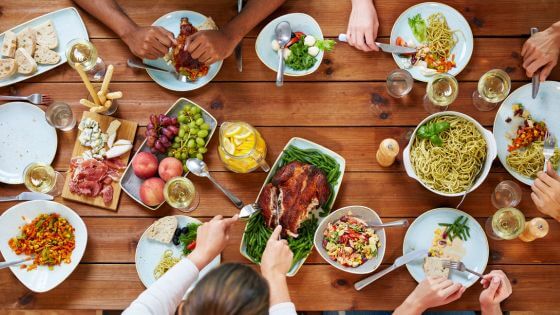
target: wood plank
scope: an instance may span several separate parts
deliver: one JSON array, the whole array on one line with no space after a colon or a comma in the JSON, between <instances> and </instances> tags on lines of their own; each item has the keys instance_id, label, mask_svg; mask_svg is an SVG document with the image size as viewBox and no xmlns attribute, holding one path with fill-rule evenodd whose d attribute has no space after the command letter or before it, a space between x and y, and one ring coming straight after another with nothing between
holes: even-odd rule
<instances>
[{"instance_id":1,"label":"wood plank","mask_svg":"<svg viewBox=\"0 0 560 315\"><path fill-rule=\"evenodd\" d=\"M339 195L333 209L337 209L349 205L364 205L376 210L382 217L416 217L427 210L439 207L455 207L459 202L461 198L448 198L436 195L425 189L416 181L408 177L403 173L373 173L349 172L345 174ZM147 210L125 195L121 199L117 213L69 201L63 203L73 209L82 216L131 217L156 217L182 213L165 205L156 211ZM205 178L188 177L192 179L201 196L200 205L191 215L197 217L211 217L219 214L227 216L231 216L238 213L238 209ZM496 210L490 203L491 194L496 185L503 180L514 180L512 176L507 173L491 173L483 184L476 190L469 194L461 208L475 217L487 217L492 215ZM243 201L248 202L254 201L265 179L265 173L237 174L229 172L218 172L213 174L216 179L235 194ZM521 184L523 193L521 202L518 206L528 217L543 216L536 209L530 197L530 187ZM24 189L23 185L9 185L1 184L0 189L3 195L15 195ZM0 204L0 213L14 205L13 201ZM57 202L62 202L62 198L56 198Z\"/></svg>"},{"instance_id":2,"label":"wood plank","mask_svg":"<svg viewBox=\"0 0 560 315\"><path fill-rule=\"evenodd\" d=\"M88 243L82 263L134 263L136 246L142 234L155 220L151 218L85 218L85 222L88 228ZM517 240L513 241L501 241L489 240L491 249L489 264L560 264L560 223L549 219L550 231L546 238L529 243ZM245 222L237 222L231 229L231 237L222 255L222 260L230 262L248 263L248 260L239 253L240 242L245 226ZM387 240L385 256L382 263L391 264L396 258L402 255L402 246L406 229L395 228L386 230ZM320 264L327 264L314 249L305 263ZM487 218L479 218L479 222L483 227ZM383 222L391 222L393 218L382 218ZM415 218L408 218L411 223ZM208 217L201 220L206 221Z\"/></svg>"},{"instance_id":3,"label":"wood plank","mask_svg":"<svg viewBox=\"0 0 560 315\"><path fill-rule=\"evenodd\" d=\"M503 0L498 2L479 0L451 0L445 2L464 14L475 36L500 35L514 36L521 35L528 35L530 26L536 26L543 29L557 21L558 17L553 12L560 12L560 4L556 1L539 0L533 1L531 6L527 6L523 0ZM197 0L186 2L179 0L173 0L155 3L148 0L118 0L124 9L134 21L143 26L152 24L155 20L166 13L178 10L192 10L211 16L220 27L236 15L236 7L234 2L223 0ZM269 21L281 15L296 12L306 13L316 18L322 29L324 34L333 37L346 30L351 6L350 2L343 2L335 0L324 1L304 1L290 0L254 29L248 36L256 36L258 32ZM40 5L34 0L22 0L2 3L0 26L0 31L7 29L33 18L60 8L76 5L69 0L52 0ZM414 0L404 0L402 1L379 1L375 2L380 22L379 35L388 36L395 20L405 9L419 2ZM86 24L91 37L114 37L115 35L88 14L80 9L80 13Z\"/></svg>"},{"instance_id":4,"label":"wood plank","mask_svg":"<svg viewBox=\"0 0 560 315\"><path fill-rule=\"evenodd\" d=\"M137 277L135 266L130 264L118 265L87 265L81 264L69 278L58 287L46 293L38 294L30 293L7 269L0 272L0 308L15 309L43 308L48 309L124 309L145 289ZM298 310L386 310L395 309L415 287L416 283L410 276L405 268L401 268L359 292L355 291L351 285L361 277L341 272L328 265L304 265L295 277L287 279L292 299ZM503 303L504 310L531 311L537 312L558 309L558 300L553 287L560 280L560 266L552 265L496 265L495 268L504 270L512 280L513 288L513 295ZM438 308L449 310L479 309L478 297L482 288L476 283L461 299L451 304ZM538 303L527 303L527 301L538 301Z\"/></svg>"},{"instance_id":5,"label":"wood plank","mask_svg":"<svg viewBox=\"0 0 560 315\"><path fill-rule=\"evenodd\" d=\"M116 211L121 193L121 186L116 182L112 182L113 192L113 197L110 203L105 203L101 195L94 197L90 197L76 194L70 191L69 184L73 175L73 174L68 171L62 193L62 198L79 202L111 210ZM124 120L120 119L121 124L117 131L117 135L114 141L121 140L128 140L133 142L136 134L137 124L135 121ZM80 121L88 118L97 121L102 132L106 132L109 126L115 119L110 116L106 116L84 111ZM75 138L75 142L71 157L78 157L90 148L82 146L77 138L79 130L76 130L77 133ZM123 163L127 164L131 155L131 150L117 158Z\"/></svg>"},{"instance_id":6,"label":"wood plank","mask_svg":"<svg viewBox=\"0 0 560 315\"><path fill-rule=\"evenodd\" d=\"M384 81L389 72L397 68L391 54L381 53L365 53L357 50L343 43L339 43L332 52L327 53L322 64L316 72L310 75L302 77L285 77L286 82L300 81ZM499 68L507 71L514 81L527 80L520 55L521 48L525 40L521 38L477 38L474 42L474 52L469 64L457 77L459 81L476 81L487 71L493 68ZM275 78L275 73L266 67L257 56L255 50L255 39L246 39L243 43L243 53L244 65L242 74L237 70L234 57L227 58L214 82L235 81L262 81L273 82ZM152 81L145 71L130 68L126 66L126 60L132 56L126 45L120 39L94 39L93 42L106 64L114 64L115 72L113 77L115 81ZM63 65L55 70L30 79L26 82L81 82L78 73L67 65ZM560 80L560 67L556 67L550 76L550 80ZM272 84L267 91L274 90ZM285 89L276 89L282 91Z\"/></svg>"},{"instance_id":7,"label":"wood plank","mask_svg":"<svg viewBox=\"0 0 560 315\"><path fill-rule=\"evenodd\" d=\"M5 315L71 315L75 314L75 311L69 310L4 310L3 313ZM104 313L100 310L82 310L79 315L101 315Z\"/></svg>"}]
</instances>

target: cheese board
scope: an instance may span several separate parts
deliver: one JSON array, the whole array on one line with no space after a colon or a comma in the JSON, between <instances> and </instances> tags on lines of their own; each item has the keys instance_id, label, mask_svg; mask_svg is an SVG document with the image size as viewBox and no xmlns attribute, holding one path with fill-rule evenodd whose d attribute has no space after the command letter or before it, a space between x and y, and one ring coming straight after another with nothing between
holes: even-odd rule
<instances>
[{"instance_id":1,"label":"cheese board","mask_svg":"<svg viewBox=\"0 0 560 315\"><path fill-rule=\"evenodd\" d=\"M106 116L86 111L83 115L79 127L78 136L72 153L72 157L62 194L62 198L116 211L121 191L121 187L118 182L130 158L137 127L136 122ZM117 130L113 132L115 125L119 125Z\"/></svg>"}]
</instances>

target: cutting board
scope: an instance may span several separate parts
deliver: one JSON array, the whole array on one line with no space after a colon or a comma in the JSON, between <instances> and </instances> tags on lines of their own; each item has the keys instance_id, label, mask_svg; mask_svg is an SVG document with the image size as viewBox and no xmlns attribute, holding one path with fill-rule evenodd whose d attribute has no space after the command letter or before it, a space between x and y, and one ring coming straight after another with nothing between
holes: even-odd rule
<instances>
[{"instance_id":1,"label":"cutting board","mask_svg":"<svg viewBox=\"0 0 560 315\"><path fill-rule=\"evenodd\" d=\"M112 182L113 190L113 198L111 204L106 204L103 200L101 196L91 197L75 194L70 191L69 184L72 174L68 172L62 194L63 198L99 207L116 211L121 193L121 188L118 182ZM117 135L115 141L122 139L128 140L134 143L137 126L136 122L125 120L117 119L122 123L117 131ZM109 125L115 118L85 111L82 116L82 120L88 118L95 120L99 123L100 128L102 132L106 132ZM72 153L72 157L76 157L81 156L84 151L91 149L91 148L80 145L78 138L81 131L79 131L76 139L74 148ZM132 152L132 150L118 157L126 166L127 164Z\"/></svg>"}]
</instances>

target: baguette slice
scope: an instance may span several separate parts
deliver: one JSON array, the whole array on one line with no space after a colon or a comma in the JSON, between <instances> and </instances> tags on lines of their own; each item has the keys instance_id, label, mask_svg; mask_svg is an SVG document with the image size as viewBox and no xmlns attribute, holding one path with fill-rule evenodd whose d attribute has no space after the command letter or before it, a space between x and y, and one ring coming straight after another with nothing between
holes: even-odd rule
<instances>
[{"instance_id":1,"label":"baguette slice","mask_svg":"<svg viewBox=\"0 0 560 315\"><path fill-rule=\"evenodd\" d=\"M15 59L18 67L17 71L22 74L30 74L36 71L37 68L37 64L33 58L27 51L27 50L23 48L19 48L16 50Z\"/></svg>"},{"instance_id":2,"label":"baguette slice","mask_svg":"<svg viewBox=\"0 0 560 315\"><path fill-rule=\"evenodd\" d=\"M425 261L423 268L425 272L426 276L439 277L449 278L450 269L443 266L443 259L435 257L427 257L426 256Z\"/></svg>"},{"instance_id":3,"label":"baguette slice","mask_svg":"<svg viewBox=\"0 0 560 315\"><path fill-rule=\"evenodd\" d=\"M58 39L56 30L52 21L48 19L47 21L33 28L36 35L36 41L37 45L52 49L56 48L58 45Z\"/></svg>"},{"instance_id":4,"label":"baguette slice","mask_svg":"<svg viewBox=\"0 0 560 315\"><path fill-rule=\"evenodd\" d=\"M15 57L15 52L17 48L17 35L14 33L10 31L6 31L4 35L3 44L2 42L1 50L1 54L6 57L13 58Z\"/></svg>"},{"instance_id":5,"label":"baguette slice","mask_svg":"<svg viewBox=\"0 0 560 315\"><path fill-rule=\"evenodd\" d=\"M147 232L147 238L164 243L170 243L177 228L178 222L177 218L174 216L167 216L158 220L151 225Z\"/></svg>"},{"instance_id":6,"label":"baguette slice","mask_svg":"<svg viewBox=\"0 0 560 315\"><path fill-rule=\"evenodd\" d=\"M60 60L60 55L54 51L42 46L37 46L36 51L35 49L34 57L35 61L39 64L57 64Z\"/></svg>"},{"instance_id":7,"label":"baguette slice","mask_svg":"<svg viewBox=\"0 0 560 315\"><path fill-rule=\"evenodd\" d=\"M0 80L2 80L8 78L17 72L17 65L15 60L11 58L7 58L5 59L0 59Z\"/></svg>"},{"instance_id":8,"label":"baguette slice","mask_svg":"<svg viewBox=\"0 0 560 315\"><path fill-rule=\"evenodd\" d=\"M28 54L32 56L35 50L36 46L36 36L34 31L30 28L26 28L17 34L17 47L25 49L28 53Z\"/></svg>"}]
</instances>

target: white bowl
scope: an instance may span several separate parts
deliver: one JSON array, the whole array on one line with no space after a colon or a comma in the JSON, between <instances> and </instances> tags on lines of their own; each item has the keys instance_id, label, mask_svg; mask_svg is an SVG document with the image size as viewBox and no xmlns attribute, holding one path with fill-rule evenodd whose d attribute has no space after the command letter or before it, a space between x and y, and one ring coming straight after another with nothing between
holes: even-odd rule
<instances>
[{"instance_id":1,"label":"white bowl","mask_svg":"<svg viewBox=\"0 0 560 315\"><path fill-rule=\"evenodd\" d=\"M86 247L88 235L86 226L80 216L71 209L64 205L50 201L27 201L29 202L20 203L12 207L3 213L0 217L0 251L6 261L13 261L24 257L24 255L16 255L8 245L8 240L20 234L20 227L30 222L40 214L58 213L70 223L75 228L75 247L71 255L71 261L69 264L63 263L49 270L47 266L38 266L35 270L28 271L25 269L21 269L19 265L10 267L15 276L30 290L34 292L45 292L54 288L64 281L74 270L78 265L84 253Z\"/></svg>"},{"instance_id":2,"label":"white bowl","mask_svg":"<svg viewBox=\"0 0 560 315\"><path fill-rule=\"evenodd\" d=\"M441 196L455 197L464 195L467 191L456 193L447 193L435 190L427 185L419 178L417 176L410 160L410 149L415 138L416 133L419 127L436 117L448 115L461 117L473 123L483 136L487 144L487 150L486 159L481 173L469 191L470 192L478 188L484 181L488 175L493 162L497 155L497 146L492 132L486 129L471 117L462 113L451 111L446 111L442 112L436 113L427 117L417 126L412 135L407 146L403 151L403 163L408 176L418 181L427 189Z\"/></svg>"},{"instance_id":3,"label":"white bowl","mask_svg":"<svg viewBox=\"0 0 560 315\"><path fill-rule=\"evenodd\" d=\"M317 39L324 39L323 34L319 25L314 18L306 14L300 13L292 13L278 17L266 25L259 34L255 43L255 47L258 58L270 69L276 73L278 66L278 53L272 49L271 44L272 41L275 37L275 29L277 24L283 21L289 22L293 32L299 31L309 35L311 35ZM310 69L304 70L295 70L285 66L284 76L304 76L315 72L319 67L322 61L324 55L324 51L320 51L316 57L317 61Z\"/></svg>"},{"instance_id":4,"label":"white bowl","mask_svg":"<svg viewBox=\"0 0 560 315\"><path fill-rule=\"evenodd\" d=\"M337 262L332 260L324 248L322 244L324 238L323 233L329 223L333 223L345 215L349 215L360 218L369 224L381 224L382 222L378 214L373 210L364 206L347 206L333 212L324 219L319 225L314 236L314 246L323 259L336 268L343 271L354 274L367 274L376 270L380 265L384 257L386 245L386 235L384 229L376 229L375 231L379 238L381 245L378 250L377 256L374 258L357 267L350 267L344 266Z\"/></svg>"}]
</instances>

